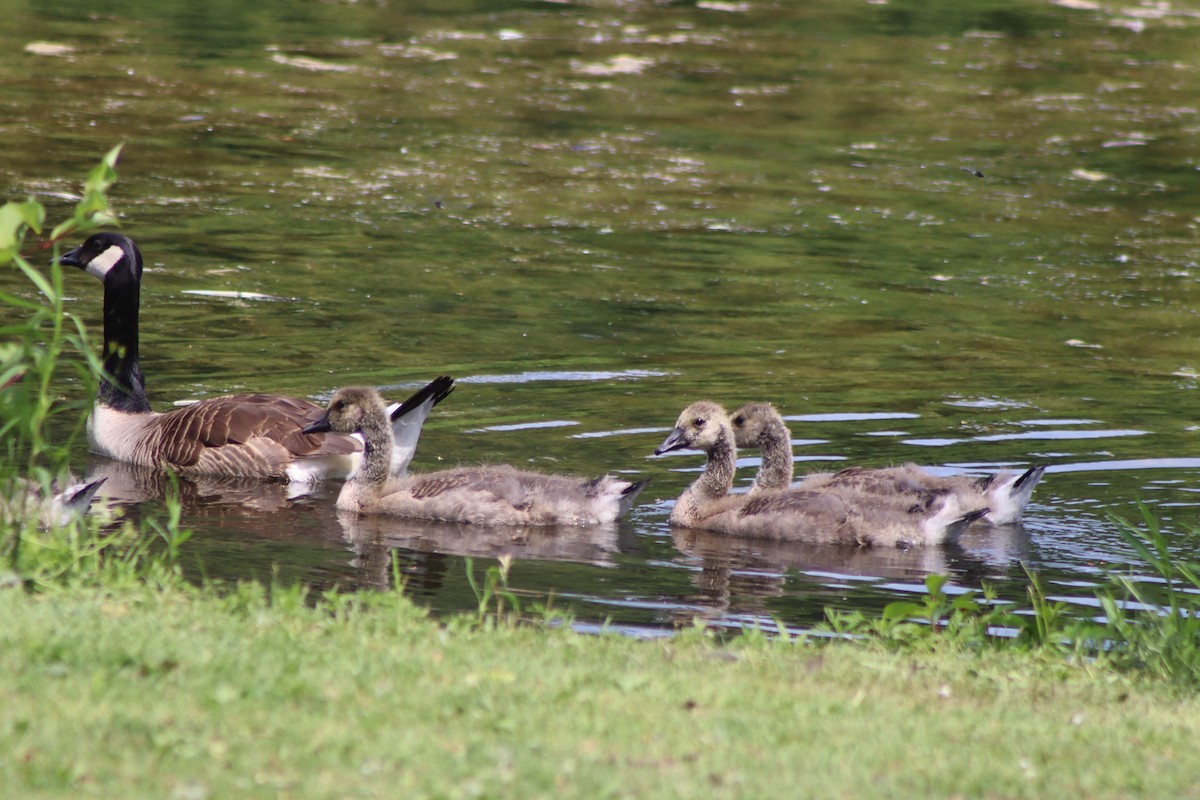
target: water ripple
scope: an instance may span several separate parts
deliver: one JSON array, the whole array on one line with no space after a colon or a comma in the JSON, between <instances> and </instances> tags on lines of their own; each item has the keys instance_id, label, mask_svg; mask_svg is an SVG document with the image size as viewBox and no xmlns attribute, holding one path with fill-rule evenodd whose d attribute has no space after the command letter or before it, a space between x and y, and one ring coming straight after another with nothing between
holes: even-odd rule
<instances>
[{"instance_id":1,"label":"water ripple","mask_svg":"<svg viewBox=\"0 0 1200 800\"><path fill-rule=\"evenodd\" d=\"M544 381L600 381L630 379L638 379L669 376L674 373L644 370L600 371L534 371L505 375L484 375L470 376L458 379L458 383L495 384L526 383Z\"/></svg>"},{"instance_id":2,"label":"water ripple","mask_svg":"<svg viewBox=\"0 0 1200 800\"><path fill-rule=\"evenodd\" d=\"M845 422L904 419L920 419L920 414L902 412L841 412L837 413L830 413L783 416L786 421L813 422Z\"/></svg>"},{"instance_id":3,"label":"water ripple","mask_svg":"<svg viewBox=\"0 0 1200 800\"><path fill-rule=\"evenodd\" d=\"M1004 434L995 434L958 438L923 438L902 440L903 444L918 446L939 447L972 442L987 442L1021 440L1079 440L1127 437L1149 435L1150 431L1136 429L1084 430L1051 430Z\"/></svg>"}]
</instances>

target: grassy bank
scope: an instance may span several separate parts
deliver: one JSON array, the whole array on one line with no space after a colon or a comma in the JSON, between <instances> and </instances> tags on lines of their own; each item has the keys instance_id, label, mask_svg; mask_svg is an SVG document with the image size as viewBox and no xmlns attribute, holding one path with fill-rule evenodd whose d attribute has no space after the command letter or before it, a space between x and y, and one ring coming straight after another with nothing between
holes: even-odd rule
<instances>
[{"instance_id":1,"label":"grassy bank","mask_svg":"<svg viewBox=\"0 0 1200 800\"><path fill-rule=\"evenodd\" d=\"M876 646L788 644L753 635L733 645L717 645L698 632L662 642L577 634L545 627L480 626L472 621L433 622L400 594L338 599L311 609L295 591L267 603L261 589L247 586L229 597L188 589L70 590L30 596L18 591L0 592L0 795L7 797L101 796L150 797L308 797L895 796L1050 797L1200 796L1193 744L1200 732L1200 703L1193 692L1035 653L926 648L890 653Z\"/></svg>"}]
</instances>

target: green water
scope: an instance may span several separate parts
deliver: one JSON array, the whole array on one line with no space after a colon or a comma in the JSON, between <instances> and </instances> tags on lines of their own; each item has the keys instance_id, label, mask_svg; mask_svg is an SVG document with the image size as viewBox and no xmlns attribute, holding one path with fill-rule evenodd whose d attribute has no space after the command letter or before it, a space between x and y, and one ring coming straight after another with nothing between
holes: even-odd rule
<instances>
[{"instance_id":1,"label":"green water","mask_svg":"<svg viewBox=\"0 0 1200 800\"><path fill-rule=\"evenodd\" d=\"M1023 598L1025 560L1067 596L1127 555L1108 513L1134 516L1143 500L1177 529L1195 525L1196 514L1197 231L1200 3L1072 8L1045 2L712 3L300 3L68 2L41 4L0 0L0 184L7 198L35 192L54 209L107 147L126 142L113 202L147 259L142 322L143 361L154 406L247 388L322 398L343 383L374 383L397 396L443 372L462 382L429 422L417 466L492 460L585 474L620 469L655 479L623 527L570 543L440 529L342 530L327 494L292 501L201 485L187 494L193 569L214 577L279 576L329 587L386 584L393 551L415 594L442 611L470 604L462 556L517 552L516 587L575 605L582 619L655 627L702 613L731 626L770 615L801 626L819 617L821 603L876 606L940 570L965 587L988 580ZM672 501L701 466L700 456L649 457L683 405L704 396L728 405L770 399L790 417L801 469L913 461L955 469L1048 463L1022 530L973 532L962 548L917 554L838 554L673 535L665 522ZM99 329L100 287L75 274L73 308ZM195 292L259 292L279 300L226 300ZM44 56L36 41L69 46L69 53ZM146 512L159 507L153 487L145 487Z\"/></svg>"}]
</instances>

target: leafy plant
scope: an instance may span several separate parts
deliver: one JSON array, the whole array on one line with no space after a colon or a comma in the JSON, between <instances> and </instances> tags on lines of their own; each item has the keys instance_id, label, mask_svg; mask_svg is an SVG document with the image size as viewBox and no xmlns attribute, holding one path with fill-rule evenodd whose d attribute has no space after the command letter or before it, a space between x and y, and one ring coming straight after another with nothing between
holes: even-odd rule
<instances>
[{"instance_id":1,"label":"leafy plant","mask_svg":"<svg viewBox=\"0 0 1200 800\"><path fill-rule=\"evenodd\" d=\"M911 645L923 642L930 645L945 641L976 645L997 643L994 632L1000 629L1022 628L1027 623L1013 613L1010 604L998 601L992 588L985 585L980 592L970 590L953 596L945 591L947 576L934 574L927 577L925 582L926 592L919 601L903 600L889 603L878 617L832 609L826 609L827 620L822 630L843 637L867 637L897 644Z\"/></svg>"},{"instance_id":2,"label":"leafy plant","mask_svg":"<svg viewBox=\"0 0 1200 800\"><path fill-rule=\"evenodd\" d=\"M0 207L0 269L8 268L25 281L25 287L0 292L0 306L10 311L12 321L0 326L5 343L0 346L0 528L0 552L18 583L33 588L101 576L173 579L180 547L188 536L180 529L178 492L168 495L168 518L163 524L150 519L141 530L130 524L92 518L63 525L42 520L28 496L52 497L56 487L68 485L67 463L72 444L81 432L102 366L89 345L83 322L66 309L58 253L61 240L117 222L106 195L117 179L116 166L122 147L110 149L85 178L81 196L68 218L55 225L46 239L31 247L26 240L44 234L48 211L35 198L8 202ZM74 400L57 396L56 388L71 377L81 387ZM34 263L44 258L49 249L49 267Z\"/></svg>"},{"instance_id":3,"label":"leafy plant","mask_svg":"<svg viewBox=\"0 0 1200 800\"><path fill-rule=\"evenodd\" d=\"M58 243L65 235L85 232L114 221L105 193L116 179L115 165L121 149L119 145L108 152L86 179L82 197L73 210L72 216L55 227L48 242L43 243L35 252L53 247L53 254L47 275L22 252L28 233L41 234L46 220L46 210L37 200L11 201L0 207L0 266L12 265L36 292L36 299L0 290L0 303L15 312L16 322L0 326L0 334L9 339L0 349L0 437L5 443L3 473L10 475L22 464L25 472L38 479L41 468L56 474L63 466L71 438L58 445L47 439L48 422L54 414L74 413L80 421L101 366L87 345L87 333L81 321L65 309L61 266L57 263ZM75 374L89 390L80 400L65 403L57 401L51 387L64 371ZM80 423L68 427L72 435L79 433ZM69 349L74 354L72 358L63 357Z\"/></svg>"},{"instance_id":4,"label":"leafy plant","mask_svg":"<svg viewBox=\"0 0 1200 800\"><path fill-rule=\"evenodd\" d=\"M1145 671L1192 685L1200 684L1200 564L1171 551L1170 540L1147 507L1141 504L1142 525L1138 526L1113 515L1123 539L1158 578L1151 583L1127 572L1110 574L1110 586L1095 591L1105 615L1105 624L1096 637L1104 637L1099 645L1118 666ZM1183 531L1182 545L1200 545L1200 533L1194 530Z\"/></svg>"},{"instance_id":5,"label":"leafy plant","mask_svg":"<svg viewBox=\"0 0 1200 800\"><path fill-rule=\"evenodd\" d=\"M496 621L504 619L513 622L520 618L521 608L519 597L508 587L508 577L512 562L512 556L504 555L499 557L497 564L486 568L482 587L475 578L473 559L466 558L466 571L468 582L477 600L477 620L480 624L486 621L493 602L495 606L492 618Z\"/></svg>"}]
</instances>

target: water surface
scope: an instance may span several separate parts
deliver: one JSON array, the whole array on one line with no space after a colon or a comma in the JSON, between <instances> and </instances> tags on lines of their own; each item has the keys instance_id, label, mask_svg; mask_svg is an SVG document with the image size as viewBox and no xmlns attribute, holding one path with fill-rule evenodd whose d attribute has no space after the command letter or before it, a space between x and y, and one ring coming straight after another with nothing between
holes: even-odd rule
<instances>
[{"instance_id":1,"label":"water surface","mask_svg":"<svg viewBox=\"0 0 1200 800\"><path fill-rule=\"evenodd\" d=\"M134 2L35 4L0 0L0 124L6 197L35 194L59 213L85 171L115 142L127 143L112 201L147 258L142 317L143 363L155 407L248 388L325 399L339 385L369 382L398 398L440 373L455 375L460 387L429 421L416 467L495 461L588 475L617 470L654 479L631 517L612 529L549 534L338 520L331 487L313 496L208 481L185 485L188 569L208 577L301 580L320 588L388 586L394 556L412 594L441 613L473 606L463 557L517 556L511 581L523 594L573 607L582 623L653 632L699 615L725 626L775 619L801 628L820 618L825 605L876 609L941 571L959 588L990 582L1009 598L1025 598L1024 562L1044 576L1056 597L1086 596L1090 585L1130 560L1111 515L1134 517L1145 502L1176 532L1195 525L1197 340L1197 13L1188 6L1034 2L778 4L746 3L645 4L492 2L339 4ZM742 542L668 528L666 515L703 460L700 455L650 456L685 405L704 396L729 406L770 399L790 418L800 470L916 461L947 472L1050 466L1021 527L972 530L959 546L907 552L859 552ZM72 309L99 330L100 287L84 275L68 275ZM161 485L130 476L139 515L161 509ZM758 454L744 453L738 482L748 484Z\"/></svg>"}]
</instances>

